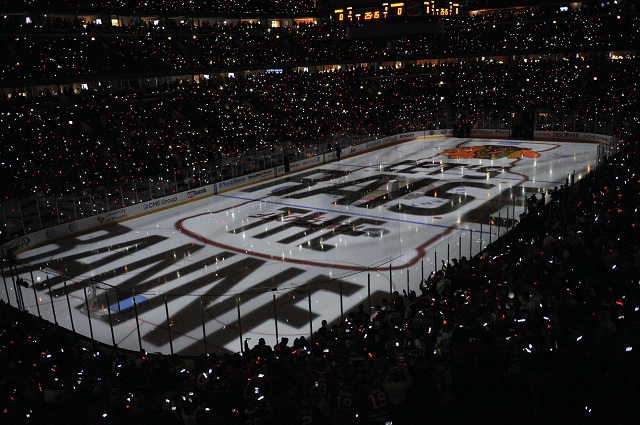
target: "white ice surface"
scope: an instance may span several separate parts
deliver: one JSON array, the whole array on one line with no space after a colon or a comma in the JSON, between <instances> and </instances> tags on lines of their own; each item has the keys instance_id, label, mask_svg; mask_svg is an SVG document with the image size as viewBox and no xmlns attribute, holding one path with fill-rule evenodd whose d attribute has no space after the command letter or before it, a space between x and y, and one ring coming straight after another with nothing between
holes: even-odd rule
<instances>
[{"instance_id":1,"label":"white ice surface","mask_svg":"<svg viewBox=\"0 0 640 425\"><path fill-rule=\"evenodd\" d=\"M25 252L19 260L40 265L35 270L21 272L26 280L46 281L48 272L47 263L70 264L69 270L83 270L68 277L69 302L60 283L51 289L58 292L51 304L48 288L38 288L36 304L32 287L21 291L29 311L71 329L71 315L75 330L111 345L108 310L103 298L90 317L84 308L94 295L71 283L95 278L99 297L105 287L120 288L135 281L139 303L139 327L143 349L170 353L167 308L172 321L171 332L174 353L197 354L204 352L203 332L208 333L207 350L240 352L239 311L242 318L242 338L251 337L251 347L263 336L270 345L276 343L276 316L279 337L293 338L310 333L309 289L311 293L311 326L317 330L323 318L333 323L362 303L368 308L370 290L374 303L393 290L417 289L418 283L444 259L475 255L490 242L506 232L510 223L523 212L524 199L536 191L549 191L565 183L568 175L575 174L576 182L597 165L597 144L443 138L416 140L306 170L306 180L301 184L294 174L279 177L259 190L243 188L118 224L114 229L101 230ZM442 154L447 149L488 145L527 149L541 154L538 158L454 159ZM118 347L139 350L138 329L133 308L121 314L112 307L111 322ZM372 179L389 174L401 188L428 177L434 181L391 200L385 183L371 188ZM488 205L495 207L484 224L464 218ZM141 250L117 245L154 236L158 242ZM344 203L342 198L367 186L367 193ZM298 226L301 217L312 214L315 227ZM10 300L15 306L16 294L12 279L6 279ZM345 175L323 181L327 170L348 171ZM507 227L489 225L490 218L506 218ZM366 207L367 200L387 196L379 205ZM180 317L187 317L198 326L180 326ZM143 298L156 301L154 308L144 308ZM152 255L164 256L162 261L148 262ZM292 186L297 188L287 195L277 194ZM287 276L279 282L270 279L279 274ZM326 226L327 221L340 217L334 226ZM506 191L508 196L498 203L498 195ZM439 186L453 182L446 190L438 191ZM5 286L0 285L1 296L6 300ZM491 185L472 188L471 182ZM112 306L116 301L112 292L109 301ZM203 315L200 301L208 306Z\"/></svg>"}]
</instances>

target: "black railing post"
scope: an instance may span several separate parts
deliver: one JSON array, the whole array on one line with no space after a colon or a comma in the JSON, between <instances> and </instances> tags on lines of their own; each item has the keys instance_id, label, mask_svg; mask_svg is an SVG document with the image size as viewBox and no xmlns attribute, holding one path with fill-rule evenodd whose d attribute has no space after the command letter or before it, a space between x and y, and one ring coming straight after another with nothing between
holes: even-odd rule
<instances>
[{"instance_id":1,"label":"black railing post","mask_svg":"<svg viewBox=\"0 0 640 425\"><path fill-rule=\"evenodd\" d=\"M54 321L55 324L58 325L57 317L53 300L53 297L50 283L48 273L47 276L47 283L50 300L50 302L52 309Z\"/></svg>"},{"instance_id":2,"label":"black railing post","mask_svg":"<svg viewBox=\"0 0 640 425\"><path fill-rule=\"evenodd\" d=\"M41 315L38 298L35 286L35 281L34 279L32 270L30 270L30 274L32 282L32 290L33 288L34 297L39 318L43 317Z\"/></svg>"},{"instance_id":3,"label":"black railing post","mask_svg":"<svg viewBox=\"0 0 640 425\"><path fill-rule=\"evenodd\" d=\"M244 352L243 343L243 337L242 326L240 308L240 298L236 297L237 308L238 322L239 331L240 343L240 352L242 353Z\"/></svg>"},{"instance_id":4,"label":"black railing post","mask_svg":"<svg viewBox=\"0 0 640 425\"><path fill-rule=\"evenodd\" d=\"M65 279L63 282L68 308L71 323L72 331L75 332L75 328L73 319L73 315L70 303L67 284Z\"/></svg>"},{"instance_id":5,"label":"black railing post","mask_svg":"<svg viewBox=\"0 0 640 425\"><path fill-rule=\"evenodd\" d=\"M408 267L406 271L407 277L407 296L410 292L410 276L409 269Z\"/></svg>"},{"instance_id":6,"label":"black railing post","mask_svg":"<svg viewBox=\"0 0 640 425\"><path fill-rule=\"evenodd\" d=\"M308 300L309 316L310 336L312 339L313 337L313 328L312 319L313 319L312 315L312 311L311 292L311 287L309 284L308 293Z\"/></svg>"},{"instance_id":7,"label":"black railing post","mask_svg":"<svg viewBox=\"0 0 640 425\"><path fill-rule=\"evenodd\" d=\"M201 319L203 336L205 352L205 354L208 354L208 350L207 337L205 322L204 316L205 304L203 297L201 296L200 300L201 302Z\"/></svg>"},{"instance_id":8,"label":"black railing post","mask_svg":"<svg viewBox=\"0 0 640 425\"><path fill-rule=\"evenodd\" d=\"M4 269L3 265L0 264L0 268L2 275L5 291L7 298L7 302L10 306L10 300L8 288L4 271Z\"/></svg>"},{"instance_id":9,"label":"black railing post","mask_svg":"<svg viewBox=\"0 0 640 425\"><path fill-rule=\"evenodd\" d=\"M280 342L279 341L278 326L277 305L275 291L277 290L274 288L272 289L273 293L272 295L273 297L274 317L275 333L276 339L276 343Z\"/></svg>"},{"instance_id":10,"label":"black railing post","mask_svg":"<svg viewBox=\"0 0 640 425\"><path fill-rule=\"evenodd\" d=\"M367 280L368 298L368 306L370 312L371 310L371 283L370 274L367 275ZM342 321L344 322L344 317L341 317Z\"/></svg>"},{"instance_id":11,"label":"black railing post","mask_svg":"<svg viewBox=\"0 0 640 425\"><path fill-rule=\"evenodd\" d=\"M141 339L141 335L140 331L139 322L138 311L137 304L135 296L132 297L133 301L134 313L135 317L137 334L139 345L139 351L142 352L143 350Z\"/></svg>"},{"instance_id":12,"label":"black railing post","mask_svg":"<svg viewBox=\"0 0 640 425\"><path fill-rule=\"evenodd\" d=\"M87 297L86 286L83 286L83 290L85 299L85 305L87 310L87 314L90 332L90 336L92 340L94 340L94 336L92 327L91 312L89 305L88 299ZM134 305L135 307L135 302Z\"/></svg>"},{"instance_id":13,"label":"black railing post","mask_svg":"<svg viewBox=\"0 0 640 425\"><path fill-rule=\"evenodd\" d=\"M164 299L166 318L167 328L170 347L170 352L172 356L174 353L173 345L172 340L172 336L170 327L171 325L169 312L167 300L166 295L164 295Z\"/></svg>"},{"instance_id":14,"label":"black railing post","mask_svg":"<svg viewBox=\"0 0 640 425\"><path fill-rule=\"evenodd\" d=\"M339 280L339 289L340 303L341 321L344 321L344 317L343 300L343 287L342 280Z\"/></svg>"},{"instance_id":15,"label":"black railing post","mask_svg":"<svg viewBox=\"0 0 640 425\"><path fill-rule=\"evenodd\" d=\"M106 290L105 293L107 309L109 322L110 330L112 340L113 348L117 347L114 334L112 320L110 304L108 294L108 290Z\"/></svg>"}]
</instances>

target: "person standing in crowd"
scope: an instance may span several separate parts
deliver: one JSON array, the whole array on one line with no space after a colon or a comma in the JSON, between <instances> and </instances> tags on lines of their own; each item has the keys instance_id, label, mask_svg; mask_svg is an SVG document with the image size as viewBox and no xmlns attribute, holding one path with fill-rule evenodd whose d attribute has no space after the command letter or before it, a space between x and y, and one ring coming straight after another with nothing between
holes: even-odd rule
<instances>
[{"instance_id":1,"label":"person standing in crowd","mask_svg":"<svg viewBox=\"0 0 640 425\"><path fill-rule=\"evenodd\" d=\"M350 371L342 375L337 390L333 397L332 404L332 419L334 425L353 425L357 420L359 407L356 389L357 385Z\"/></svg>"},{"instance_id":2,"label":"person standing in crowd","mask_svg":"<svg viewBox=\"0 0 640 425\"><path fill-rule=\"evenodd\" d=\"M321 322L321 326L318 330L318 333L321 338L325 341L328 339L329 335L328 322L324 318Z\"/></svg>"},{"instance_id":3,"label":"person standing in crowd","mask_svg":"<svg viewBox=\"0 0 640 425\"><path fill-rule=\"evenodd\" d=\"M405 413L405 409L407 401L407 393L413 383L412 376L400 368L392 367L389 370L383 381L383 387L386 393L388 402L389 402L392 415L393 418L397 418L406 417Z\"/></svg>"},{"instance_id":4,"label":"person standing in crowd","mask_svg":"<svg viewBox=\"0 0 640 425\"><path fill-rule=\"evenodd\" d=\"M354 317L354 324L357 326L366 326L368 325L370 321L370 317L368 313L366 312L363 304L359 304L357 313L356 311Z\"/></svg>"}]
</instances>

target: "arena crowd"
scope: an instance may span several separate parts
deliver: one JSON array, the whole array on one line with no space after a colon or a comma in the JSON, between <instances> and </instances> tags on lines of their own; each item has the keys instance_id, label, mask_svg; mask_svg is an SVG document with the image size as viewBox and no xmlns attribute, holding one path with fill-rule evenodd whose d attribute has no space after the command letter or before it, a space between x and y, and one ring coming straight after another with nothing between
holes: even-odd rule
<instances>
[{"instance_id":1,"label":"arena crowd","mask_svg":"<svg viewBox=\"0 0 640 425\"><path fill-rule=\"evenodd\" d=\"M480 128L510 128L510 119L531 104L545 113L545 124L537 128L547 130L613 132L624 125L623 119L638 109L639 60L612 61L601 59L504 64L449 64L395 68L359 68L323 73L261 74L243 78L218 78L195 82L173 83L157 88L124 92L101 91L34 98L12 97L0 102L0 147L4 161L1 175L5 183L1 190L3 199L40 192L51 196L77 193L147 177L170 176L182 169L205 167L225 158L262 155L293 155L309 146L325 147L335 134L374 137L424 129L451 128L462 113Z\"/></svg>"},{"instance_id":2,"label":"arena crowd","mask_svg":"<svg viewBox=\"0 0 640 425\"><path fill-rule=\"evenodd\" d=\"M0 338L0 413L5 423L170 424L283 424L422 424L425 420L449 423L633 423L638 413L637 399L640 374L639 294L640 262L638 151L636 129L625 135L621 151L577 183L556 189L547 203L537 201L510 234L493 243L479 257L454 259L420 283L420 293L392 294L369 312L363 306L349 313L344 322L319 324L316 332L270 346L263 338L252 346L246 341L244 353L209 354L189 359L149 353L121 353L80 338L5 304L1 309L3 328Z\"/></svg>"},{"instance_id":3,"label":"arena crowd","mask_svg":"<svg viewBox=\"0 0 640 425\"><path fill-rule=\"evenodd\" d=\"M372 137L410 130L451 127L461 116L481 127L511 128L513 117L533 105L545 120L534 123L539 129L612 133L623 141L622 150L579 182L556 189L547 203L536 200L516 228L476 258L457 258L420 283L420 293L393 293L370 312L360 306L343 322L318 324L316 332L272 345L263 340L247 346L243 353L211 353L195 358L115 351L77 336L5 304L0 305L0 417L5 424L311 424L536 423L635 423L638 414L640 238L638 234L638 184L639 76L637 52L640 20L632 2L588 2L580 11L498 11L447 21L444 35L403 37L395 40L348 40L344 28L311 21L275 31L260 24L217 25L180 23L159 27L136 21L119 28L59 18L34 23L18 22L9 14L0 21L0 73L4 82L57 81L61 91L25 98L6 88L0 101L1 200L35 193L51 196L87 191L257 153L294 154L311 145L323 150L336 134ZM215 76L201 80L172 78L154 88L132 85L120 91L107 84L98 90L76 92L56 79L145 72L199 74L208 69L238 69L249 66L288 70L292 64L358 63L413 60L407 67L350 65L328 72L284 71L231 78ZM93 9L138 11L203 13L209 2L144 2L96 0ZM252 13L261 8L313 15L326 6L321 1L218 2L219 12ZM77 2L57 1L0 1L0 10L16 11L31 7L78 11ZM495 56L495 60L460 62L458 57ZM501 60L516 54L523 59Z\"/></svg>"},{"instance_id":4,"label":"arena crowd","mask_svg":"<svg viewBox=\"0 0 640 425\"><path fill-rule=\"evenodd\" d=\"M134 17L120 26L98 25L68 18L49 18L42 22L26 23L10 15L0 20L0 45L5 53L0 60L0 76L19 85L23 80L89 77L104 74L161 72L210 73L220 69L225 70L260 66L264 68L352 62L412 61L432 57L436 58L555 54L633 50L640 42L640 15L625 1L626 8L611 3L604 9L586 8L563 12L559 10L534 12L497 12L447 20L442 33L384 38L379 37L351 38L346 27L312 18L281 28L272 28L259 21L222 22L204 19L197 27L191 19L174 19L155 25Z\"/></svg>"},{"instance_id":5,"label":"arena crowd","mask_svg":"<svg viewBox=\"0 0 640 425\"><path fill-rule=\"evenodd\" d=\"M244 156L250 169L267 164L263 157L297 155L307 146L325 147L335 134L348 134L351 138L383 136L396 132L451 127L461 115L481 128L510 128L523 109L532 107L545 118L536 129L614 133L638 108L638 59L624 50L638 45L640 19L631 2L586 3L580 9L507 9L448 20L444 34L433 36L405 36L392 39L348 39L345 28L320 21L302 22L294 28L270 29L263 23L246 21L227 25L205 21L196 27L191 20L170 20L163 26L149 26L144 20L117 27L49 16L45 22L23 22L11 13L0 19L0 41L3 50L2 81L22 86L38 80L47 87L27 99L6 86L0 101L0 145L3 161L0 176L4 182L0 195L5 200L30 194L61 196L120 184L137 179L177 174L218 165L216 180L223 178L223 158ZM75 90L67 81L110 74L131 75L142 72L163 76L155 87L140 87L133 79L125 90L106 80L97 90ZM304 65L352 63L323 72L306 72ZM228 77L245 66L258 66L275 71ZM73 8L72 2L30 4L34 8ZM187 5L150 2L146 6L152 11ZM167 75L179 69L190 75L202 74L199 79ZM458 57L496 57L492 60L459 62ZM268 4L273 13L288 2ZM611 60L612 49L624 59ZM519 61L505 60L510 55L519 55ZM390 64L412 60L399 68ZM111 6L129 8L127 1ZM204 4L189 2L197 10ZM300 4L307 11L312 2ZM236 1L226 6L241 8ZM224 77L214 71L228 70ZM360 65L363 59L375 65Z\"/></svg>"}]
</instances>

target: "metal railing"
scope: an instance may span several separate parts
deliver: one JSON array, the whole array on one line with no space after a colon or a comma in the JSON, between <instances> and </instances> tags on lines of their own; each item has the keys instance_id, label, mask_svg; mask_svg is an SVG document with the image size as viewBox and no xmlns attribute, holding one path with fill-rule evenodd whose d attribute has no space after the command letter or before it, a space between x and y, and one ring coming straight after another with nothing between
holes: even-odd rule
<instances>
[{"instance_id":1,"label":"metal railing","mask_svg":"<svg viewBox=\"0 0 640 425\"><path fill-rule=\"evenodd\" d=\"M246 315L251 315L250 301L257 297L271 297L272 302L263 321L272 321L275 342L279 341L278 320L288 321L283 311L293 296L308 307L309 334L314 332L314 324L324 308L314 306L319 301L340 304L340 317L336 319L343 322L354 306L346 306L344 298L355 294L351 282L357 282L359 297L370 313L383 298L392 299L394 291L419 292L419 285L455 258L473 258L506 234L516 222L509 217L509 228L489 223L460 230L444 238L425 252L421 261L406 267L398 258L388 258L367 271L353 272L300 286L294 290L281 288L266 288L235 293L175 293L169 294L158 291L124 291L107 283L94 279L88 280L66 275L52 269L38 268L25 262L5 259L1 264L3 284L0 288L0 298L14 307L103 344L131 351L157 351L157 347L153 347L145 342L143 334L149 331L147 321L142 319L141 305L148 300L156 300L156 322L161 310L163 317L161 323L156 323L156 342L164 343L166 354L198 355L220 349L211 338L210 317L204 313L211 304L227 315L228 327L236 335L237 351L242 352L244 337L254 334L242 326ZM173 302L184 297L201 306L192 314L200 314L201 330L193 332L195 343L186 348L174 347L175 339L186 336L171 330L180 313L173 306ZM333 292L319 294L316 289L333 286ZM393 266L396 260L400 266Z\"/></svg>"}]
</instances>

